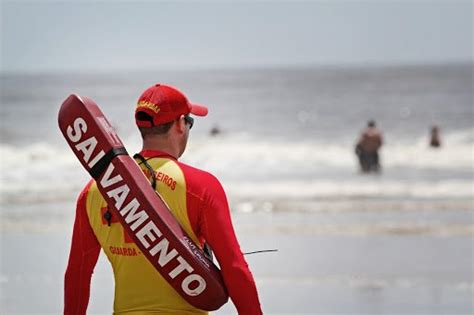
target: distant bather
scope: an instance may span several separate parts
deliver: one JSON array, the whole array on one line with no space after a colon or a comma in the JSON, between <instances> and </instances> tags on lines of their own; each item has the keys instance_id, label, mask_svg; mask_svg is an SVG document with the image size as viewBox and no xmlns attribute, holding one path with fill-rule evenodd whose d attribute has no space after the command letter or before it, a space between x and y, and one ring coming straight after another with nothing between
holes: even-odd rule
<instances>
[{"instance_id":1,"label":"distant bather","mask_svg":"<svg viewBox=\"0 0 474 315\"><path fill-rule=\"evenodd\" d=\"M367 127L362 133L356 145L355 151L359 159L359 163L362 171L367 173L368 172L378 172L380 169L380 164L378 151L382 145L383 141L381 132L377 129L375 121L371 120L367 123Z\"/></svg>"},{"instance_id":2,"label":"distant bather","mask_svg":"<svg viewBox=\"0 0 474 315\"><path fill-rule=\"evenodd\" d=\"M438 126L433 126L431 129L430 146L434 148L437 148L441 146L440 135L440 131Z\"/></svg>"},{"instance_id":3,"label":"distant bather","mask_svg":"<svg viewBox=\"0 0 474 315\"><path fill-rule=\"evenodd\" d=\"M221 130L217 125L213 127L212 128L210 131L210 135L212 136L216 136L220 134L221 132Z\"/></svg>"}]
</instances>

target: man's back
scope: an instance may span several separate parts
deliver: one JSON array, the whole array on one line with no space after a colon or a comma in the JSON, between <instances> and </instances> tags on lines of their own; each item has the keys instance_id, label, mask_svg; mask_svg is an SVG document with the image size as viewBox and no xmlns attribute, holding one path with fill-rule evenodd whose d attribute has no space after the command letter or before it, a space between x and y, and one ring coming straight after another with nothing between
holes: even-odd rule
<instances>
[{"instance_id":1,"label":"man's back","mask_svg":"<svg viewBox=\"0 0 474 315\"><path fill-rule=\"evenodd\" d=\"M363 131L361 138L359 143L364 151L368 153L372 153L378 151L382 144L382 137L381 133L377 128L373 127L369 127Z\"/></svg>"},{"instance_id":2,"label":"man's back","mask_svg":"<svg viewBox=\"0 0 474 315\"><path fill-rule=\"evenodd\" d=\"M180 224L194 242L202 248L204 240L211 244L220 263L226 283L233 292L233 297L251 302L252 294L241 290L246 288L250 284L254 287L253 279L244 260L239 258L240 250L232 228L226 197L217 179L210 174L179 162L165 153L157 151L145 151L140 152L154 171L156 189ZM161 312L181 314L206 314L206 312L196 309L184 300L153 267L125 231L121 224L108 212L107 205L97 188L95 182L91 182L84 190L78 203L85 205L76 210L84 212L83 217L91 227L98 244L90 241L85 250L97 251L100 245L113 267L115 282L114 312L132 314L146 312ZM142 162L140 166L150 181L153 176ZM245 286L236 285L242 281ZM85 269L86 277L88 273Z\"/></svg>"},{"instance_id":3,"label":"man's back","mask_svg":"<svg viewBox=\"0 0 474 315\"><path fill-rule=\"evenodd\" d=\"M109 213L107 205L94 182L85 189L85 209L88 221L98 242L112 265L115 279L114 313L132 313L149 311L182 314L206 314L206 312L197 309L188 304L167 282L153 267L128 235L118 220ZM198 205L187 201L186 181L183 173L177 163L171 158L152 158L149 164L156 170L157 190L175 217L193 241L200 244L191 226L187 211L187 206L194 207ZM147 170L143 165L143 170Z\"/></svg>"}]
</instances>

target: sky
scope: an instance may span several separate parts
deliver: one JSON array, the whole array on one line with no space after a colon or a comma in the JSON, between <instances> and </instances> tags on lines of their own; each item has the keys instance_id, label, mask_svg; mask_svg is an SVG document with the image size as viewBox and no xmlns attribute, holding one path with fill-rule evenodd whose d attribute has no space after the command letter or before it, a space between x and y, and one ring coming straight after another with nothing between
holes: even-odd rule
<instances>
[{"instance_id":1,"label":"sky","mask_svg":"<svg viewBox=\"0 0 474 315\"><path fill-rule=\"evenodd\" d=\"M1 72L40 72L207 68L271 67L276 66L398 64L472 62L473 40L472 27L473 1L429 0L318 1L171 1L13 1L1 0Z\"/></svg>"}]
</instances>

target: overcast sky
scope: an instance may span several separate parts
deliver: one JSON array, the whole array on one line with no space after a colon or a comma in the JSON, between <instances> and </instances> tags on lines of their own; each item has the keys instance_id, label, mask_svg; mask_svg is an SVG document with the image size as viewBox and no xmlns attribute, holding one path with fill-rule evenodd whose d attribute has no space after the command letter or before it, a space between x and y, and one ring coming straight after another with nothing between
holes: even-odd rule
<instances>
[{"instance_id":1,"label":"overcast sky","mask_svg":"<svg viewBox=\"0 0 474 315\"><path fill-rule=\"evenodd\" d=\"M473 1L440 0L424 1L392 1L384 0L362 1L299 1L231 2L101 1L1 1L1 32L2 72L16 71L29 72L57 71L176 68L305 65L420 63L472 62L472 25Z\"/></svg>"}]
</instances>

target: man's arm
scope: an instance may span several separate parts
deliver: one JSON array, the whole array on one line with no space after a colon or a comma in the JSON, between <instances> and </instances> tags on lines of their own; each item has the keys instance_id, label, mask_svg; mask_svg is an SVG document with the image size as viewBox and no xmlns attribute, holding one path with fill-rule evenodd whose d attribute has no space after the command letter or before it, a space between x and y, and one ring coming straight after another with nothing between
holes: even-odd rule
<instances>
[{"instance_id":1,"label":"man's arm","mask_svg":"<svg viewBox=\"0 0 474 315\"><path fill-rule=\"evenodd\" d=\"M232 223L227 199L224 191L217 179L211 176L209 180L205 184L208 190L208 195L206 199L206 204L201 217L202 231L205 238L212 248L221 268L222 275L230 296L239 314L251 315L254 314L262 314L255 282L241 251L240 246L236 237Z\"/></svg>"},{"instance_id":2,"label":"man's arm","mask_svg":"<svg viewBox=\"0 0 474 315\"><path fill-rule=\"evenodd\" d=\"M81 193L78 199L69 260L65 276L64 314L86 314L89 299L91 276L98 259L101 247L89 223L86 207L87 192L92 182L92 180L84 189Z\"/></svg>"}]
</instances>

